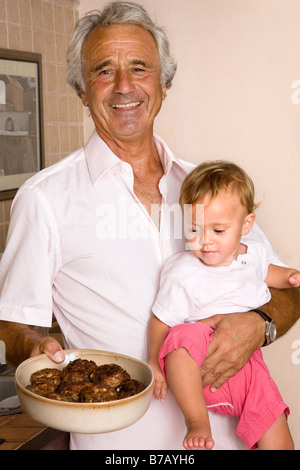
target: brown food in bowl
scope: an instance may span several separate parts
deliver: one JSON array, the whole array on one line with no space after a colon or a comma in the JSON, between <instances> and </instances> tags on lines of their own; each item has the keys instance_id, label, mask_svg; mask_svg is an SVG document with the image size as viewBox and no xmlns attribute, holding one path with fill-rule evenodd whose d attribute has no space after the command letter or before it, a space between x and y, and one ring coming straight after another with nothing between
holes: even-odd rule
<instances>
[{"instance_id":1,"label":"brown food in bowl","mask_svg":"<svg viewBox=\"0 0 300 470\"><path fill-rule=\"evenodd\" d=\"M126 398L141 392L144 388L144 387L139 381L132 379L129 378L128 380L124 380L124 381L118 388L118 392L119 398Z\"/></svg>"},{"instance_id":2,"label":"brown food in bowl","mask_svg":"<svg viewBox=\"0 0 300 470\"><path fill-rule=\"evenodd\" d=\"M84 381L74 382L69 382L71 383L64 382L59 385L56 391L56 394L61 395L59 396L63 397L64 401L69 401L76 402L81 401L80 398L81 391L86 388L87 388L92 385L92 383L88 381Z\"/></svg>"},{"instance_id":3,"label":"brown food in bowl","mask_svg":"<svg viewBox=\"0 0 300 470\"><path fill-rule=\"evenodd\" d=\"M94 361L83 359L77 359L70 362L62 371L62 381L67 383L74 382L88 381L90 376L97 367L96 363Z\"/></svg>"},{"instance_id":4,"label":"brown food in bowl","mask_svg":"<svg viewBox=\"0 0 300 470\"><path fill-rule=\"evenodd\" d=\"M46 383L51 385L56 386L61 382L62 374L61 370L49 368L44 368L46 369L39 370L35 372L31 375L31 383L34 384Z\"/></svg>"},{"instance_id":5,"label":"brown food in bowl","mask_svg":"<svg viewBox=\"0 0 300 470\"><path fill-rule=\"evenodd\" d=\"M94 383L100 383L107 386L115 388L119 386L123 381L130 378L129 373L116 364L112 363L110 364L105 364L97 367L92 373L90 377Z\"/></svg>"},{"instance_id":6,"label":"brown food in bowl","mask_svg":"<svg viewBox=\"0 0 300 470\"><path fill-rule=\"evenodd\" d=\"M36 394L49 398L61 401L88 403L100 402L116 400L129 397L141 392L145 388L143 384L136 380L132 380L128 372L116 364L112 363L99 366L93 361L81 359L76 359L68 364L64 369L60 370L53 368L42 369L33 373L30 378L31 384L27 386L27 389Z\"/></svg>"},{"instance_id":7,"label":"brown food in bowl","mask_svg":"<svg viewBox=\"0 0 300 470\"><path fill-rule=\"evenodd\" d=\"M81 391L80 396L80 401L86 403L103 402L115 400L119 399L118 394L115 388L108 386L104 385L100 383L98 384L91 384L91 387L86 387Z\"/></svg>"},{"instance_id":8,"label":"brown food in bowl","mask_svg":"<svg viewBox=\"0 0 300 470\"><path fill-rule=\"evenodd\" d=\"M50 397L55 391L57 387L54 385L53 385L46 382L42 383L34 383L30 385L26 386L28 387L26 388L32 392L45 397Z\"/></svg>"}]
</instances>

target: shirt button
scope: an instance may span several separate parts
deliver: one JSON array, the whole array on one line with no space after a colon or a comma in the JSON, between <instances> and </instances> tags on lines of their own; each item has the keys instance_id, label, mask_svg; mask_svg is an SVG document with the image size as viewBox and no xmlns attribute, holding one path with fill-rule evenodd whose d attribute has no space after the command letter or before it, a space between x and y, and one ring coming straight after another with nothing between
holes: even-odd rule
<instances>
[{"instance_id":1,"label":"shirt button","mask_svg":"<svg viewBox=\"0 0 300 470\"><path fill-rule=\"evenodd\" d=\"M242 259L241 264L246 265L247 263L244 259L243 261Z\"/></svg>"}]
</instances>

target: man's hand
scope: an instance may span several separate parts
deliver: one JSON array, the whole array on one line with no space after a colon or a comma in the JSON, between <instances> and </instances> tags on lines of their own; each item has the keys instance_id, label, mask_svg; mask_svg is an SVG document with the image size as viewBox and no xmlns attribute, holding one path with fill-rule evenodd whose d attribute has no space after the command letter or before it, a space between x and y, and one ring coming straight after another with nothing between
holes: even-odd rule
<instances>
[{"instance_id":1,"label":"man's hand","mask_svg":"<svg viewBox=\"0 0 300 470\"><path fill-rule=\"evenodd\" d=\"M43 338L36 329L31 326L14 322L0 321L0 338L6 343L6 356L8 361L13 365L17 366L29 357L44 353L54 362L59 363L64 361L64 353L62 348L58 342L53 338L49 336Z\"/></svg>"},{"instance_id":2,"label":"man's hand","mask_svg":"<svg viewBox=\"0 0 300 470\"><path fill-rule=\"evenodd\" d=\"M60 363L64 361L65 357L63 350L58 341L51 337L52 336L46 336L48 337L43 337L40 341L40 342L35 345L32 350L30 356L31 357L44 353L54 362L56 363Z\"/></svg>"},{"instance_id":3,"label":"man's hand","mask_svg":"<svg viewBox=\"0 0 300 470\"><path fill-rule=\"evenodd\" d=\"M214 331L212 342L208 348L206 357L202 365L203 387L210 385L211 391L216 391L232 376L242 369L255 350L261 347L265 340L265 321L255 313L250 312L246 313L237 313L225 315L216 315L202 321L210 326Z\"/></svg>"}]
</instances>

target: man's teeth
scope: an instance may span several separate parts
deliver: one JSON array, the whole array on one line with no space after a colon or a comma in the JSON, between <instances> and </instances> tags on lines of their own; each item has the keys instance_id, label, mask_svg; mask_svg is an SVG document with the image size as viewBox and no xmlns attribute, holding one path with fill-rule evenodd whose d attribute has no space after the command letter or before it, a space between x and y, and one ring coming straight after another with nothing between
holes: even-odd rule
<instances>
[{"instance_id":1,"label":"man's teeth","mask_svg":"<svg viewBox=\"0 0 300 470\"><path fill-rule=\"evenodd\" d=\"M131 102L133 103L124 104L120 104L112 105L113 108L130 108L135 107L141 104L141 102Z\"/></svg>"}]
</instances>

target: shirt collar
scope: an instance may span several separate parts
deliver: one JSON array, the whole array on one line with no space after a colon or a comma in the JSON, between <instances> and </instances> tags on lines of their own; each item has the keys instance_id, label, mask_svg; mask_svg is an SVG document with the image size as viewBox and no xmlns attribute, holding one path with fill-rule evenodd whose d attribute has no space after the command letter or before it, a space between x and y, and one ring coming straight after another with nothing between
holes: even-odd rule
<instances>
[{"instance_id":1,"label":"shirt collar","mask_svg":"<svg viewBox=\"0 0 300 470\"><path fill-rule=\"evenodd\" d=\"M84 148L88 168L91 180L93 184L114 166L120 165L121 160L115 155L104 141L100 137L95 129ZM168 175L172 168L176 169L181 173L183 177L190 171L190 164L181 161L176 158L162 139L154 133L155 144L163 166L165 175Z\"/></svg>"},{"instance_id":2,"label":"shirt collar","mask_svg":"<svg viewBox=\"0 0 300 470\"><path fill-rule=\"evenodd\" d=\"M88 168L92 184L95 184L96 180L99 178L111 168L115 165L119 163L120 159L113 153L104 141L100 137L96 130L94 130L87 143L84 148Z\"/></svg>"}]
</instances>

